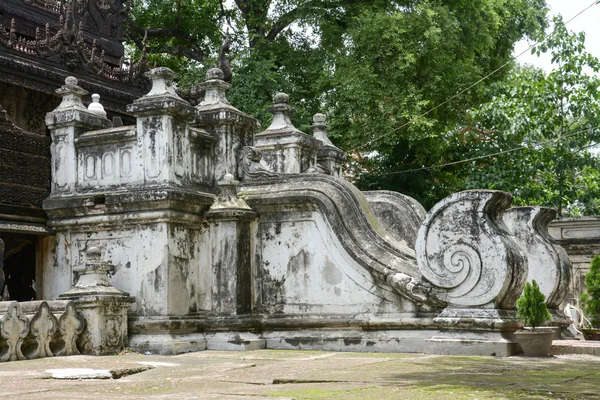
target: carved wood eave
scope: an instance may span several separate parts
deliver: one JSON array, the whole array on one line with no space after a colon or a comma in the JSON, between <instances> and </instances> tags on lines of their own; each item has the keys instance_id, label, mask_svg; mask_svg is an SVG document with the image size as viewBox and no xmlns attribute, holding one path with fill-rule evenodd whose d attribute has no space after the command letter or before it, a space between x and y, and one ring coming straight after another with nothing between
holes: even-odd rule
<instances>
[{"instance_id":1,"label":"carved wood eave","mask_svg":"<svg viewBox=\"0 0 600 400\"><path fill-rule=\"evenodd\" d=\"M67 76L76 76L87 91L101 94L105 106L110 110L125 113L125 106L146 93L149 83L143 75L148 68L145 51L140 59L128 66L123 57L122 22L126 15L125 0L73 0L68 2L53 0L3 0L0 4L0 80L12 84L53 95L56 88L61 86Z\"/></svg>"},{"instance_id":2,"label":"carved wood eave","mask_svg":"<svg viewBox=\"0 0 600 400\"><path fill-rule=\"evenodd\" d=\"M55 90L63 84L66 76L74 76L78 78L80 86L92 93L97 93L101 95L103 104L106 109L120 113L126 113L126 106L144 94L145 90L124 85L112 84L96 77L55 67L48 62L12 53L0 48L0 81L48 94L55 95Z\"/></svg>"}]
</instances>

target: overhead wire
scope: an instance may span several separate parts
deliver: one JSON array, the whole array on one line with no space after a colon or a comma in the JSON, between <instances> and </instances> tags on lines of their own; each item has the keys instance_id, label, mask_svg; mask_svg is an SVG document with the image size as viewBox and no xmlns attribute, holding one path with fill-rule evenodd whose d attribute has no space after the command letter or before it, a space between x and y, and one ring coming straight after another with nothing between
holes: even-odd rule
<instances>
[{"instance_id":1,"label":"overhead wire","mask_svg":"<svg viewBox=\"0 0 600 400\"><path fill-rule=\"evenodd\" d=\"M405 173L428 170L475 161L492 157L499 156L528 148L532 146L542 145L548 142L556 143L560 140L591 131L595 129L600 129L600 128L588 128L588 129L565 135L550 141L546 140L546 141L535 142L531 143L507 150L500 151L495 153L488 154L457 161L433 165L431 166L415 168L407 170L377 174L380 176L396 175Z\"/></svg>"},{"instance_id":2,"label":"overhead wire","mask_svg":"<svg viewBox=\"0 0 600 400\"><path fill-rule=\"evenodd\" d=\"M358 150L362 149L384 138L389 136L403 128L417 121L427 115L447 104L478 85L509 65L524 54L531 51L534 48L541 44L541 42L536 42L520 53L518 55L511 57L511 59L477 81L444 101L436 106L410 120L398 127L382 135L376 137L370 140L365 143L354 148L349 152L354 153ZM598 0L594 0L592 3L565 22L565 26L590 9L595 5L599 3ZM546 38L548 35L544 33L542 40Z\"/></svg>"}]
</instances>

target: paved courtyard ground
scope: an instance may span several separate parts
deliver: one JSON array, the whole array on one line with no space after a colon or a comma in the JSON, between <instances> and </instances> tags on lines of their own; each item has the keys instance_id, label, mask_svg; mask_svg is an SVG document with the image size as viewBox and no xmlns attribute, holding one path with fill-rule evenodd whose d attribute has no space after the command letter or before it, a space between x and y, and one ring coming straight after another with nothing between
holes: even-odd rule
<instances>
[{"instance_id":1,"label":"paved courtyard ground","mask_svg":"<svg viewBox=\"0 0 600 400\"><path fill-rule=\"evenodd\" d=\"M2 399L79 399L294 399L434 399L438 400L487 399L600 399L600 358L586 355L563 355L546 358L511 357L507 358L434 356L418 354L384 354L262 350L250 352L227 352L207 351L174 356L127 354L111 357L78 356L0 363L0 391ZM93 380L67 380L51 379L47 369L84 368L111 370L115 376L146 368L152 369L115 379Z\"/></svg>"}]
</instances>

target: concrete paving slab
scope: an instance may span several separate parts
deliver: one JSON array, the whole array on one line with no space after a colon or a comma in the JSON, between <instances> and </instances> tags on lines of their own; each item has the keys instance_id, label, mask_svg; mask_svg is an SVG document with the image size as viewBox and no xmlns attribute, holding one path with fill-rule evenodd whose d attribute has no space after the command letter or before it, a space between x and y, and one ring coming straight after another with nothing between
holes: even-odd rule
<instances>
[{"instance_id":1,"label":"concrete paving slab","mask_svg":"<svg viewBox=\"0 0 600 400\"><path fill-rule=\"evenodd\" d=\"M600 398L600 358L583 355L556 356L545 358L508 357L467 357L387 353L341 353L310 351L286 351L261 350L247 353L233 352L209 351L172 356L129 354L111 357L92 357L86 356L60 357L0 364L0 379L3 397L20 400L29 399L94 400L120 398L125 400L142 399L321 399L328 398L351 399L434 399L438 400L543 399L589 400ZM113 370L153 366L149 370L115 379L95 380L66 380L46 379L48 369L83 368Z\"/></svg>"}]
</instances>

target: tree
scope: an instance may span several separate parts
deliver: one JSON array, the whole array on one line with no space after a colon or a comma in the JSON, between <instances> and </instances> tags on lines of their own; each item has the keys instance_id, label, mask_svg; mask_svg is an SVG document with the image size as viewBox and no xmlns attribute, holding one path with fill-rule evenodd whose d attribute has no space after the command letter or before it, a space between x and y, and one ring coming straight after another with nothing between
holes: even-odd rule
<instances>
[{"instance_id":1,"label":"tree","mask_svg":"<svg viewBox=\"0 0 600 400\"><path fill-rule=\"evenodd\" d=\"M537 52L550 52L555 68L549 73L530 67L515 68L506 81L493 85L490 90L491 101L472 111L471 116L475 128L468 131L461 138L471 150L464 158L488 154L504 153L475 161L471 165L470 177L465 184L465 188L486 188L510 191L514 194L516 204L542 205L555 207L561 215L594 214L600 212L599 162L598 153L592 150L600 140L600 79L597 75L600 69L599 61L584 50L585 34L570 34L559 17L555 22L554 31L542 45L538 46Z\"/></svg>"},{"instance_id":2,"label":"tree","mask_svg":"<svg viewBox=\"0 0 600 400\"><path fill-rule=\"evenodd\" d=\"M552 318L549 312L548 312L544 294L540 290L536 281L532 279L532 282L527 282L524 288L524 292L518 300L517 305L517 317L523 322L525 326L529 326L534 330L539 326Z\"/></svg>"},{"instance_id":3,"label":"tree","mask_svg":"<svg viewBox=\"0 0 600 400\"><path fill-rule=\"evenodd\" d=\"M333 127L332 138L341 147L352 152L370 172L356 177L358 185L364 189L388 188L414 196L429 206L461 185L451 173L432 171L391 176L387 174L447 160L447 144L442 135L452 127L464 122L467 109L482 102L482 87L505 76L504 69L470 91L464 93L447 103L443 103L510 60L514 43L523 37L539 35L546 26L546 0L238 0L228 9L220 0L136 0L128 25L130 42L141 49L143 35L148 32L150 57L161 57L158 63L167 64L181 73L180 87L187 87L203 79L205 67L215 65L215 55L223 37L222 27L229 29L234 65L233 88L229 94L230 101L243 111L253 114L266 126L271 116L265 111L272 103L272 96L278 91L287 92L297 110L294 123L304 131L315 112L326 112ZM415 118L425 111L444 104L423 118Z\"/></svg>"}]
</instances>

